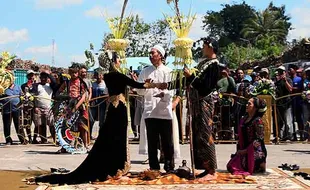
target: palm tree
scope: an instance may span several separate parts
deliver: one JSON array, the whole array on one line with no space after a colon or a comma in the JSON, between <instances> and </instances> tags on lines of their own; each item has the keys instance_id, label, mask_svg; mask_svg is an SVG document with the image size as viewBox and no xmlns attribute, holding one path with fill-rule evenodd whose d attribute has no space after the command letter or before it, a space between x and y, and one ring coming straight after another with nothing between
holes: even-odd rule
<instances>
[{"instance_id":1,"label":"palm tree","mask_svg":"<svg viewBox=\"0 0 310 190\"><path fill-rule=\"evenodd\" d=\"M277 11L269 10L271 9L267 9L261 12L257 12L253 18L251 18L245 22L244 27L241 31L241 33L244 37L249 39L252 41L256 41L262 39L266 37L274 37L274 38L283 42L285 41L287 34L288 36L288 31L285 26L285 21L282 19L278 17L278 15Z\"/></svg>"}]
</instances>

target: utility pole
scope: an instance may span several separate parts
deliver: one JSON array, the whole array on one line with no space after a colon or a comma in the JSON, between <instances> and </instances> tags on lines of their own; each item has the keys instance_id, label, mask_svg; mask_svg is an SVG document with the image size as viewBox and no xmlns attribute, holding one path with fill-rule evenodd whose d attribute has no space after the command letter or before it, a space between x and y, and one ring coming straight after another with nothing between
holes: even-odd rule
<instances>
[{"instance_id":1,"label":"utility pole","mask_svg":"<svg viewBox=\"0 0 310 190\"><path fill-rule=\"evenodd\" d=\"M53 38L52 43L52 66L56 65L55 64L55 41Z\"/></svg>"}]
</instances>

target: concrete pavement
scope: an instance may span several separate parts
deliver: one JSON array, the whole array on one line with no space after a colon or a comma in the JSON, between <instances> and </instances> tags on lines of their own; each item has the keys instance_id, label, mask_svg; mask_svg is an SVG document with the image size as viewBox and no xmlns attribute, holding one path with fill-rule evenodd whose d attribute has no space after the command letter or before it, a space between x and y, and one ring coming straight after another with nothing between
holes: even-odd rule
<instances>
[{"instance_id":1,"label":"concrete pavement","mask_svg":"<svg viewBox=\"0 0 310 190\"><path fill-rule=\"evenodd\" d=\"M56 154L56 151L60 148L51 144L35 145L14 145L8 146L1 144L0 147L0 170L50 170L51 167L63 167L71 170L75 168L84 160L87 155ZM302 168L310 168L309 155L310 157L310 144L303 144L300 143L296 144L267 145L268 156L267 159L267 168L275 168L283 163L293 164L297 164ZM217 144L216 147L218 169L222 170L226 170L226 165L230 158L230 155L236 151L236 144ZM130 144L130 154L132 166L130 170L141 171L148 169L148 165L143 165L142 162L147 159L147 155L138 155L138 144ZM190 168L190 158L189 145L187 144L181 146L181 155L182 159L176 160L176 168L178 168L182 161L184 159L188 161L188 165ZM0 122L0 143L5 143L3 132L2 122ZM12 125L12 136L13 140L18 140L14 129ZM94 132L98 131L98 124L96 121Z\"/></svg>"}]
</instances>

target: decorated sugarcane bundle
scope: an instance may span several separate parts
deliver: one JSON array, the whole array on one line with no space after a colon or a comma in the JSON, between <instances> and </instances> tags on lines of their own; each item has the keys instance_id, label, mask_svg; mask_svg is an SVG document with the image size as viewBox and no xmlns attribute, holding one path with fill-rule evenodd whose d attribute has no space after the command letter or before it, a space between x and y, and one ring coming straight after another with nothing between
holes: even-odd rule
<instances>
[{"instance_id":1,"label":"decorated sugarcane bundle","mask_svg":"<svg viewBox=\"0 0 310 190\"><path fill-rule=\"evenodd\" d=\"M6 69L6 66L16 57L9 54L11 53L7 52L2 52L1 55L0 72L0 95L4 93L4 91L12 85L13 82L14 84L14 77L13 73L9 70Z\"/></svg>"},{"instance_id":2,"label":"decorated sugarcane bundle","mask_svg":"<svg viewBox=\"0 0 310 190\"><path fill-rule=\"evenodd\" d=\"M191 15L191 10L187 16L186 16L180 13L178 7L178 2L174 2L175 4L176 15L174 16L169 16L165 14L164 15L167 22L169 26L175 33L177 37L178 38L173 41L173 45L174 43L176 49L175 54L175 58L174 65L178 66L178 65L182 66L191 64L192 62L192 51L191 51L193 44L194 41L188 37L189 32L194 20L196 19L196 15ZM172 1L168 2L169 3Z\"/></svg>"},{"instance_id":3,"label":"decorated sugarcane bundle","mask_svg":"<svg viewBox=\"0 0 310 190\"><path fill-rule=\"evenodd\" d=\"M196 19L196 15L192 15L190 10L188 14L189 15L185 15L181 14L178 6L178 0L168 0L167 3L169 4L173 2L174 6L173 8L175 11L175 15L173 16L169 16L166 14L164 14L165 19L169 26L171 30L173 30L177 37L173 42L175 46L175 57L174 64L177 68L173 73L173 77L174 79L178 78L181 80L177 81L176 79L176 83L180 83L180 89L178 90L182 91L183 89L182 88L183 68L179 68L180 66L183 67L187 67L192 64L193 59L192 56L192 49L193 43L194 41L188 37L189 32L194 20ZM192 72L195 69L191 69Z\"/></svg>"},{"instance_id":4,"label":"decorated sugarcane bundle","mask_svg":"<svg viewBox=\"0 0 310 190\"><path fill-rule=\"evenodd\" d=\"M133 17L131 16L129 16L125 18L124 19L119 17L109 18L108 17L107 22L112 33L114 37L113 39L108 40L108 45L110 49L111 50L117 52L120 57L121 67L121 72L125 74L127 69L126 66L126 55L125 51L129 44L129 41L125 39L123 39L125 34L127 31L129 26L133 19Z\"/></svg>"}]
</instances>

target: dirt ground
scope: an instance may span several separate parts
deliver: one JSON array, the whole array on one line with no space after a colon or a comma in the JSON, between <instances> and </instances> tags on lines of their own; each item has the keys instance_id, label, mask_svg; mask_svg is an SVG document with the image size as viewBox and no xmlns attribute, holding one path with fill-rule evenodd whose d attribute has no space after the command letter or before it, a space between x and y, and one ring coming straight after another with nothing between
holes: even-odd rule
<instances>
[{"instance_id":1,"label":"dirt ground","mask_svg":"<svg viewBox=\"0 0 310 190\"><path fill-rule=\"evenodd\" d=\"M34 190L39 186L35 185L27 185L26 182L21 181L24 179L24 178L36 176L43 174L45 173L41 171L0 171L0 183L1 189L6 190ZM310 174L310 168L304 168L294 172L305 172L309 174Z\"/></svg>"},{"instance_id":2,"label":"dirt ground","mask_svg":"<svg viewBox=\"0 0 310 190\"><path fill-rule=\"evenodd\" d=\"M43 174L43 172L41 171L0 171L0 183L1 189L6 190L34 190L39 186L35 185L27 185L26 182L23 182L22 179L29 177L37 176Z\"/></svg>"}]
</instances>

